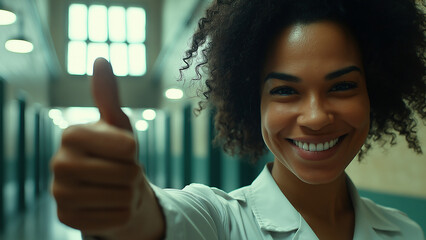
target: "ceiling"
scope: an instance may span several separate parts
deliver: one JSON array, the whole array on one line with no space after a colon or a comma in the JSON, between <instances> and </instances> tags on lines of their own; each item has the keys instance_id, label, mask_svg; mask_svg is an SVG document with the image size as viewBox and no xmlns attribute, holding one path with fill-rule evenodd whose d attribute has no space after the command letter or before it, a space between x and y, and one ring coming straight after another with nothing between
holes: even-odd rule
<instances>
[{"instance_id":1,"label":"ceiling","mask_svg":"<svg viewBox=\"0 0 426 240\"><path fill-rule=\"evenodd\" d=\"M48 33L47 14L48 5L46 0L40 0L36 1L30 0L0 0L3 5L17 14L17 21L10 25L0 25L0 74L7 82L18 83L22 83L38 81L48 81L50 77L54 76L60 71L56 55ZM34 44L34 49L31 53L23 54L10 52L5 49L4 45L7 40L22 34ZM21 31L19 21L23 22L23 28Z\"/></svg>"}]
</instances>

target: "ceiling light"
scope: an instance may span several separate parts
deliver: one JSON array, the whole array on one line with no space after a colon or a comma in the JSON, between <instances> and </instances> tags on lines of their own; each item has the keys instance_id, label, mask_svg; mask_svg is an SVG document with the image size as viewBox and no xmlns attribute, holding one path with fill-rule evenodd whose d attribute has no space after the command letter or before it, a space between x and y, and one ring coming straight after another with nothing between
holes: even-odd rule
<instances>
[{"instance_id":1,"label":"ceiling light","mask_svg":"<svg viewBox=\"0 0 426 240\"><path fill-rule=\"evenodd\" d=\"M154 120L156 118L156 114L155 110L151 109L146 109L148 110L144 110L142 114L143 118L147 120Z\"/></svg>"},{"instance_id":2,"label":"ceiling light","mask_svg":"<svg viewBox=\"0 0 426 240\"><path fill-rule=\"evenodd\" d=\"M63 120L58 124L60 125L58 125L60 129L65 129L69 127L69 123L67 121Z\"/></svg>"},{"instance_id":3,"label":"ceiling light","mask_svg":"<svg viewBox=\"0 0 426 240\"><path fill-rule=\"evenodd\" d=\"M9 51L17 53L28 53L32 51L34 47L32 43L23 37L19 37L11 39L10 39L6 41L5 46L5 48Z\"/></svg>"},{"instance_id":4,"label":"ceiling light","mask_svg":"<svg viewBox=\"0 0 426 240\"><path fill-rule=\"evenodd\" d=\"M148 129L149 125L147 121L143 120L140 120L136 122L135 126L138 131L146 131Z\"/></svg>"},{"instance_id":5,"label":"ceiling light","mask_svg":"<svg viewBox=\"0 0 426 240\"><path fill-rule=\"evenodd\" d=\"M1 7L1 3L0 6L0 25L8 25L14 23L16 20L16 14L2 6Z\"/></svg>"},{"instance_id":6,"label":"ceiling light","mask_svg":"<svg viewBox=\"0 0 426 240\"><path fill-rule=\"evenodd\" d=\"M50 109L48 113L48 115L52 120L58 118L62 118L62 111L58 109Z\"/></svg>"},{"instance_id":7,"label":"ceiling light","mask_svg":"<svg viewBox=\"0 0 426 240\"><path fill-rule=\"evenodd\" d=\"M70 124L68 125L82 124L99 121L98 120L100 119L100 114L98 109L94 107L69 107L65 109L64 110L63 118Z\"/></svg>"},{"instance_id":8,"label":"ceiling light","mask_svg":"<svg viewBox=\"0 0 426 240\"><path fill-rule=\"evenodd\" d=\"M169 99L175 99L173 100L181 99L183 96L183 91L180 89L175 88L171 88L169 89L165 92L165 96Z\"/></svg>"}]
</instances>

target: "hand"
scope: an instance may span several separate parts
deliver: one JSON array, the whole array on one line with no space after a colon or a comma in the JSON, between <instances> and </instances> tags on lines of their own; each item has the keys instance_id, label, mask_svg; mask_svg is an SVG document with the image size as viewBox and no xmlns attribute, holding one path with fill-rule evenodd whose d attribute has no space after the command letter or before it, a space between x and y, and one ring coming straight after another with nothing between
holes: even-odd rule
<instances>
[{"instance_id":1,"label":"hand","mask_svg":"<svg viewBox=\"0 0 426 240\"><path fill-rule=\"evenodd\" d=\"M92 124L72 126L64 131L60 148L53 158L51 165L54 176L52 191L57 203L59 220L68 226L81 230L83 234L100 236L109 239L134 239L133 235L146 236L150 240L164 231L164 222L160 209L152 191L136 159L137 144L132 134L129 118L121 111L116 81L109 63L103 59L97 59L94 65L94 73L92 81L92 91L95 102L99 109L101 116L100 122Z\"/></svg>"}]
</instances>

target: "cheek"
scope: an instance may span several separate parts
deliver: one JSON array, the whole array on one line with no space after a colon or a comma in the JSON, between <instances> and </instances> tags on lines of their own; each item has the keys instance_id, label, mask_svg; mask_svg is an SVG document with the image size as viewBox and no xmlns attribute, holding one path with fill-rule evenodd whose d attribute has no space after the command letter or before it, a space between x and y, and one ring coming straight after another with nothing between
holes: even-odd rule
<instances>
[{"instance_id":1,"label":"cheek","mask_svg":"<svg viewBox=\"0 0 426 240\"><path fill-rule=\"evenodd\" d=\"M291 124L291 110L288 106L282 105L284 104L270 102L270 103L262 105L261 114L261 118L262 134L267 136L272 137L278 133L290 128Z\"/></svg>"},{"instance_id":2,"label":"cheek","mask_svg":"<svg viewBox=\"0 0 426 240\"><path fill-rule=\"evenodd\" d=\"M361 97L360 99L349 102L343 106L342 107L342 115L346 120L347 123L356 129L363 130L368 132L370 124L370 107L369 103L368 96L364 96L366 97Z\"/></svg>"},{"instance_id":3,"label":"cheek","mask_svg":"<svg viewBox=\"0 0 426 240\"><path fill-rule=\"evenodd\" d=\"M273 140L278 127L276 122L279 122L280 115L274 110L273 109L274 107L269 104L262 104L261 109L261 131L263 139L267 147L272 151L275 149L274 144L275 141Z\"/></svg>"}]
</instances>

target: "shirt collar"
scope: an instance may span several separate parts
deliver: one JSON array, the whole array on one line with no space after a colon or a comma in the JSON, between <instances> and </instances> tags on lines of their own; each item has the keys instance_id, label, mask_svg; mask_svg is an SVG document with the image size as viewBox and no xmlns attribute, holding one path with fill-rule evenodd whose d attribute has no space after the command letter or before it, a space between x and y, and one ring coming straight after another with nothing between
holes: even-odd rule
<instances>
[{"instance_id":1,"label":"shirt collar","mask_svg":"<svg viewBox=\"0 0 426 240\"><path fill-rule=\"evenodd\" d=\"M249 189L248 199L249 203L252 207L254 215L261 229L278 232L287 232L300 229L304 221L299 212L292 205L281 191L272 176L268 167L273 165L267 164L257 178L254 180ZM401 231L399 227L388 220L384 215L382 211L375 207L373 202L367 199L361 199L352 181L347 177L348 188L355 211L355 231L354 239L366 239L359 236L371 236L377 233L373 230L386 231Z\"/></svg>"},{"instance_id":2,"label":"shirt collar","mask_svg":"<svg viewBox=\"0 0 426 240\"><path fill-rule=\"evenodd\" d=\"M368 232L373 230L384 231L401 231L400 227L388 220L384 214L383 210L377 207L375 203L368 199L360 197L356 188L353 183L349 177L347 177L347 184L349 192L351 196L352 201L355 211L355 233L363 233L367 234Z\"/></svg>"},{"instance_id":3,"label":"shirt collar","mask_svg":"<svg viewBox=\"0 0 426 240\"><path fill-rule=\"evenodd\" d=\"M300 227L301 220L301 216L284 195L278 187L269 170L267 165L266 165L260 175L255 179L251 185L248 198L249 203L252 207L253 212L259 225L262 229L270 231L285 232L296 230Z\"/></svg>"}]
</instances>

